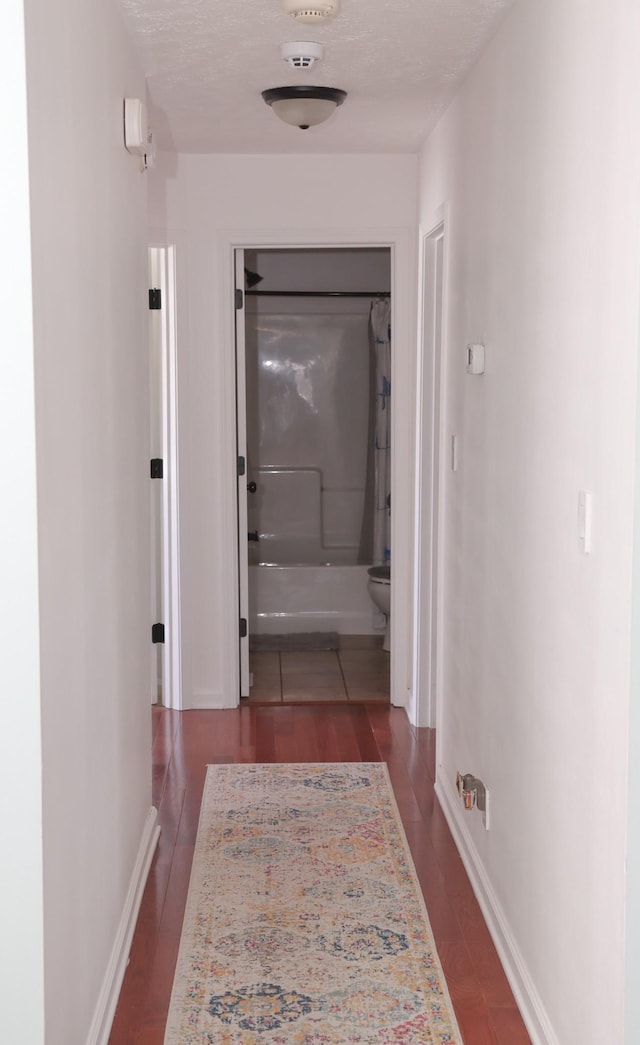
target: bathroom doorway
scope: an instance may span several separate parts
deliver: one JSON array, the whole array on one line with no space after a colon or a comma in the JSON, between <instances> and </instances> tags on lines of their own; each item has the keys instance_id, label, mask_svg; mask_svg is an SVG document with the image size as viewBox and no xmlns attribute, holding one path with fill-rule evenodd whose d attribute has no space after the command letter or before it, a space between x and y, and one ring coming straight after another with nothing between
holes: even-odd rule
<instances>
[{"instance_id":1,"label":"bathroom doorway","mask_svg":"<svg viewBox=\"0 0 640 1045\"><path fill-rule=\"evenodd\" d=\"M380 379L377 342L391 336L391 249L375 247L237 249L236 253L236 317L238 420L238 539L241 634L240 676L241 696L256 700L309 699L310 686L304 686L299 674L312 675L320 699L389 699L389 655L381 649L388 619L370 597L368 570L373 564L390 567L390 525L381 533L382 517L390 515L390 427L382 433L375 406L382 401L388 417L391 413L391 372ZM369 336L373 312L375 337Z\"/></svg>"}]
</instances>

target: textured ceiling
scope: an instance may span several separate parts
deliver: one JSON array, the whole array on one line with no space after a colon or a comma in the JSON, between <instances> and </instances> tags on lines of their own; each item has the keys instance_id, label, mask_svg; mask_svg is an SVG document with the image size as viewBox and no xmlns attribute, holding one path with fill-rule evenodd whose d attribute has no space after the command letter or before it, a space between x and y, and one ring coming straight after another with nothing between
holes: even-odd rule
<instances>
[{"instance_id":1,"label":"textured ceiling","mask_svg":"<svg viewBox=\"0 0 640 1045\"><path fill-rule=\"evenodd\" d=\"M417 149L515 0L342 0L341 12L322 26L301 25L283 11L279 0L118 0L147 76L150 101L150 122L158 148L189 152L243 152L247 153L318 152L412 152ZM282 123L260 98L264 88L300 83L336 86L349 92L344 104L325 124L303 131ZM310 70L292 70L280 57L281 42L309 39L324 44L326 57Z\"/></svg>"}]
</instances>

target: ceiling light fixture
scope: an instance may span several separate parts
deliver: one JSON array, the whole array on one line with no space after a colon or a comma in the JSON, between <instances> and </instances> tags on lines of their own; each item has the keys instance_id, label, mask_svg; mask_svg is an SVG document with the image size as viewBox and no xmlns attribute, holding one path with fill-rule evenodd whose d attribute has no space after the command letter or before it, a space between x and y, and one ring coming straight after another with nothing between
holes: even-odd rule
<instances>
[{"instance_id":1,"label":"ceiling light fixture","mask_svg":"<svg viewBox=\"0 0 640 1045\"><path fill-rule=\"evenodd\" d=\"M338 106L342 104L347 95L345 91L335 88L298 85L268 89L262 92L263 99L284 122L304 130L323 122L329 118Z\"/></svg>"},{"instance_id":2,"label":"ceiling light fixture","mask_svg":"<svg viewBox=\"0 0 640 1045\"><path fill-rule=\"evenodd\" d=\"M335 15L339 11L340 0L281 0L284 10L299 22L309 24L316 24L322 22Z\"/></svg>"},{"instance_id":3,"label":"ceiling light fixture","mask_svg":"<svg viewBox=\"0 0 640 1045\"><path fill-rule=\"evenodd\" d=\"M323 45L317 43L296 41L298 42L288 42L281 45L281 56L292 68L299 69L308 69L312 67L316 61L322 60L324 53Z\"/></svg>"}]
</instances>

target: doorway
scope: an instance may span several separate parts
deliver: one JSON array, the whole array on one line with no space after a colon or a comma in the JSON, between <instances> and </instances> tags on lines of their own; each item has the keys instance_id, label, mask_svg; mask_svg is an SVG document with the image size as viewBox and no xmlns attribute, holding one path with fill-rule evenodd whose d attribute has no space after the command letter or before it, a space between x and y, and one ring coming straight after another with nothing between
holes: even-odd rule
<instances>
[{"instance_id":1,"label":"doorway","mask_svg":"<svg viewBox=\"0 0 640 1045\"><path fill-rule=\"evenodd\" d=\"M321 699L358 699L368 682L374 699L388 699L388 655L381 651L387 618L369 595L368 570L374 564L390 572L390 427L386 422L392 410L390 361L391 329L391 257L389 247L243 250L236 258L236 283L243 282L243 316L236 315L237 351L239 454L246 455L246 474L239 482L239 576L242 596L245 555L247 569L247 634L241 640L241 694L257 699L275 700L278 678L281 699L308 699L315 685Z\"/></svg>"},{"instance_id":2,"label":"doorway","mask_svg":"<svg viewBox=\"0 0 640 1045\"><path fill-rule=\"evenodd\" d=\"M402 408L392 416L391 468L394 479L394 508L391 523L391 557L395 568L391 597L391 700L394 705L411 708L413 701L413 590L414 464L415 354L415 243L412 229L314 230L293 234L245 230L238 232L221 230L216 238L216 265L220 282L221 312L222 380L227 393L223 398L220 428L223 438L222 452L229 463L223 486L219 489L225 547L234 547L235 555L222 558L219 574L219 599L226 608L224 642L229 654L221 663L225 706L236 706L239 700L240 684L240 655L238 647L239 563L238 514L243 492L240 487L238 473L239 443L236 423L235 266L236 252L243 250L297 249L386 248L390 252L394 347L392 366L392 385Z\"/></svg>"}]
</instances>

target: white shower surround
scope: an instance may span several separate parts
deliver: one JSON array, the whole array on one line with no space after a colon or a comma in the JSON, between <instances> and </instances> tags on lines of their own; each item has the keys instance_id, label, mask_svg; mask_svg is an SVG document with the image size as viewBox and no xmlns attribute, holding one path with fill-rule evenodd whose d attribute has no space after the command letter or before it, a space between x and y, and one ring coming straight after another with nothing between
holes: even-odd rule
<instances>
[{"instance_id":1,"label":"white shower surround","mask_svg":"<svg viewBox=\"0 0 640 1045\"><path fill-rule=\"evenodd\" d=\"M249 624L250 634L267 635L279 635L334 632L343 635L358 635L381 634L385 630L367 591L367 567L337 561L319 564L265 565L249 565L249 584L251 615Z\"/></svg>"},{"instance_id":2,"label":"white shower surround","mask_svg":"<svg viewBox=\"0 0 640 1045\"><path fill-rule=\"evenodd\" d=\"M303 307L311 303L314 311L301 309L298 298L278 299L278 311L246 313L247 432L248 480L256 480L257 490L248 500L249 529L272 535L316 535L322 546L359 548L366 476L369 398L368 302L358 301L359 309L348 313L333 311L331 299L303 299Z\"/></svg>"},{"instance_id":3,"label":"white shower surround","mask_svg":"<svg viewBox=\"0 0 640 1045\"><path fill-rule=\"evenodd\" d=\"M369 315L372 298L247 297L245 353L247 392L247 480L257 488L248 494L248 529L259 534L259 542L249 542L249 634L259 636L333 632L343 635L371 635L380 630L381 621L368 594L366 566L357 564L363 519L369 431L370 366ZM262 277L257 291L314 289L335 291L361 287L386 289L390 273L367 251L256 252L255 267Z\"/></svg>"},{"instance_id":4,"label":"white shower surround","mask_svg":"<svg viewBox=\"0 0 640 1045\"><path fill-rule=\"evenodd\" d=\"M330 632L346 635L368 635L380 630L380 624L367 589L367 565L358 565L358 545L329 547L324 542L322 519L322 472L316 468L276 468L250 470L249 478L255 478L257 489L249 498L260 498L260 504L248 512L249 530L259 525L259 540L248 542L249 635L277 635Z\"/></svg>"}]
</instances>

